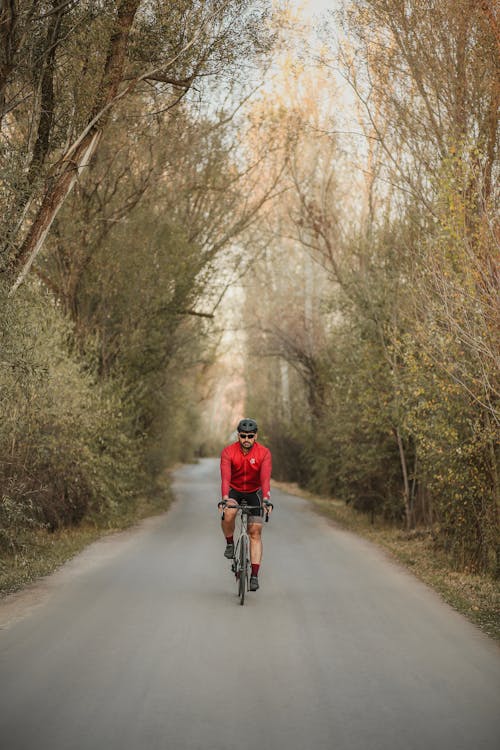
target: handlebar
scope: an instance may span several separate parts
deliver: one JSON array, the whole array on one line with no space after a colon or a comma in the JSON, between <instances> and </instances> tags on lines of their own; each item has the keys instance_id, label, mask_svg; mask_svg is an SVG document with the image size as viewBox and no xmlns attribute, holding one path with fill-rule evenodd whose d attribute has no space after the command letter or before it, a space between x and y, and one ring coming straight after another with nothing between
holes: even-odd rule
<instances>
[{"instance_id":1,"label":"handlebar","mask_svg":"<svg viewBox=\"0 0 500 750\"><path fill-rule=\"evenodd\" d=\"M274 509L274 505L271 502L264 500L262 506L252 506L248 505L246 501L242 500L240 504L236 504L228 503L225 501L218 501L217 507L222 510L222 517L224 517L224 510L227 508L240 510L243 514L250 515L251 511L258 507L264 507ZM265 510L265 516L266 524L269 520L269 510Z\"/></svg>"}]
</instances>

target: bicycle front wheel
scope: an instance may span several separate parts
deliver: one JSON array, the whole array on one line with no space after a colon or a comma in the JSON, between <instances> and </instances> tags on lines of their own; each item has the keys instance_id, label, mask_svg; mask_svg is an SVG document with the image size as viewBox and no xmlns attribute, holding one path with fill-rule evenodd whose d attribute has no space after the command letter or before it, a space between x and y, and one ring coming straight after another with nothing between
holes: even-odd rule
<instances>
[{"instance_id":1,"label":"bicycle front wheel","mask_svg":"<svg viewBox=\"0 0 500 750\"><path fill-rule=\"evenodd\" d=\"M240 600L240 604L243 605L244 603L247 584L248 568L248 539L244 536L240 539L239 562L239 589L238 593Z\"/></svg>"}]
</instances>

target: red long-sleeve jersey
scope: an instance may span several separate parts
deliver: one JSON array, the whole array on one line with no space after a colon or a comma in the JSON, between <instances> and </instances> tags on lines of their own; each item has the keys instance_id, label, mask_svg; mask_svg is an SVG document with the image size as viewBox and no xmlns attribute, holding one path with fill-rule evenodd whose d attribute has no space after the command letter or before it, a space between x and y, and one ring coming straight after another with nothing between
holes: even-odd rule
<instances>
[{"instance_id":1,"label":"red long-sleeve jersey","mask_svg":"<svg viewBox=\"0 0 500 750\"><path fill-rule=\"evenodd\" d=\"M222 449L220 462L221 474L221 496L224 497L228 495L230 487L240 492L254 492L261 488L264 498L270 497L270 481L272 464L271 451L256 441L245 456L238 441Z\"/></svg>"}]
</instances>

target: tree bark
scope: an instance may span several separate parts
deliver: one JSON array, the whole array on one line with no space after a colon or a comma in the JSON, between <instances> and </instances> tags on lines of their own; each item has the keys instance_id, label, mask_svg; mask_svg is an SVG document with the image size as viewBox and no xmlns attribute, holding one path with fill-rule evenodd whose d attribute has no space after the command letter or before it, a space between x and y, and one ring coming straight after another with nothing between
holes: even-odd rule
<instances>
[{"instance_id":1,"label":"tree bark","mask_svg":"<svg viewBox=\"0 0 500 750\"><path fill-rule=\"evenodd\" d=\"M490 1L491 0L480 0L479 4L482 11L484 15L487 19L495 39L498 54L500 57L500 25L496 17L495 12Z\"/></svg>"},{"instance_id":2,"label":"tree bark","mask_svg":"<svg viewBox=\"0 0 500 750\"><path fill-rule=\"evenodd\" d=\"M410 501L410 487L408 475L407 462L403 442L399 428L396 428L395 432L398 445L401 466L403 478L405 515L406 517L406 527L409 532L413 525L412 511Z\"/></svg>"},{"instance_id":3,"label":"tree bark","mask_svg":"<svg viewBox=\"0 0 500 750\"><path fill-rule=\"evenodd\" d=\"M53 11L49 19L46 43L47 54L43 66L40 84L40 113L35 143L31 162L28 172L28 183L32 183L44 161L49 149L55 104L54 95L54 79L56 52L60 33L61 21L65 11L58 0L52 0Z\"/></svg>"},{"instance_id":4,"label":"tree bark","mask_svg":"<svg viewBox=\"0 0 500 750\"><path fill-rule=\"evenodd\" d=\"M0 44L1 48L0 53L0 124L6 109L5 97L8 79L13 67L13 62L16 49L15 34L15 30L17 18L15 0L5 0L2 4L0 15Z\"/></svg>"}]
</instances>

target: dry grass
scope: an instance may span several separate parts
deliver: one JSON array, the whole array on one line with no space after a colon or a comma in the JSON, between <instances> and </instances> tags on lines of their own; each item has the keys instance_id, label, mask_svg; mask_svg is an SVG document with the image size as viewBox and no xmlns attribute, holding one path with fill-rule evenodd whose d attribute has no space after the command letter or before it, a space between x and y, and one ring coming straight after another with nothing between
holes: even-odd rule
<instances>
[{"instance_id":1,"label":"dry grass","mask_svg":"<svg viewBox=\"0 0 500 750\"><path fill-rule=\"evenodd\" d=\"M100 529L91 525L83 525L73 529L66 529L52 533L40 531L25 534L22 550L15 555L5 555L0 558L0 595L5 595L19 590L38 578L48 575L53 572L62 564L73 557L85 547L111 530Z\"/></svg>"},{"instance_id":2,"label":"dry grass","mask_svg":"<svg viewBox=\"0 0 500 750\"><path fill-rule=\"evenodd\" d=\"M341 501L325 498L319 498L293 484L273 482L274 485L291 494L298 495L310 501L315 510L324 515L343 528L358 534L383 547L396 559L407 567L416 576L437 591L447 603L464 615L491 637L500 641L500 587L498 582L487 576L478 575L465 571L457 571L443 552L437 550L429 533L419 531L408 533L377 520L373 526L366 516L354 510Z\"/></svg>"}]
</instances>

